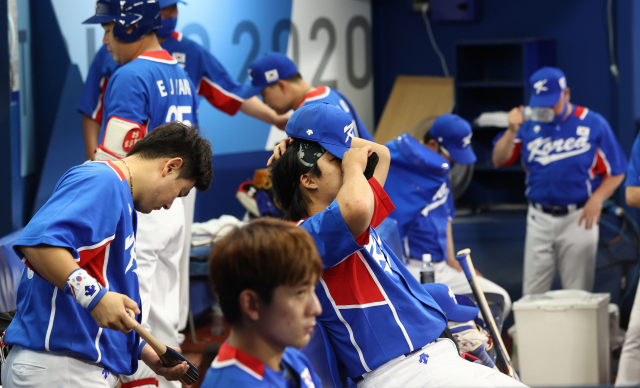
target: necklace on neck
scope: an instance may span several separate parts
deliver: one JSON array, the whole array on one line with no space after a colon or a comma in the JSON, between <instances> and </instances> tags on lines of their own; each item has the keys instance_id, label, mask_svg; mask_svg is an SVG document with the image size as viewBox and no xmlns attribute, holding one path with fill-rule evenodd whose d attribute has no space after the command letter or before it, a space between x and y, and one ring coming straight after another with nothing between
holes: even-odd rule
<instances>
[{"instance_id":1,"label":"necklace on neck","mask_svg":"<svg viewBox=\"0 0 640 388\"><path fill-rule=\"evenodd\" d=\"M131 194L133 198L133 174L132 174L130 169L125 159L120 159L125 165L126 166L129 173L130 179L129 179Z\"/></svg>"}]
</instances>

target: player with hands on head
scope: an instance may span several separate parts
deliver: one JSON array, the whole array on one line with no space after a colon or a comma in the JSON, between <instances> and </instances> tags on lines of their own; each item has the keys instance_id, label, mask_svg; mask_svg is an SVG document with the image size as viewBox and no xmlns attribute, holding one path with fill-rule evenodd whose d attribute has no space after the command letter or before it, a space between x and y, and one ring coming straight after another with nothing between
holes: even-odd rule
<instances>
[{"instance_id":1,"label":"player with hands on head","mask_svg":"<svg viewBox=\"0 0 640 388\"><path fill-rule=\"evenodd\" d=\"M616 387L629 386L640 386L640 357L640 287L638 287L636 293L622 350L615 385ZM633 145L625 182L625 195L627 205L633 207L640 208L640 135L638 135Z\"/></svg>"},{"instance_id":2,"label":"player with hands on head","mask_svg":"<svg viewBox=\"0 0 640 388\"><path fill-rule=\"evenodd\" d=\"M27 265L18 288L17 313L4 335L6 343L13 346L2 369L2 386L10 388L27 386L40 387L115 387L120 376L134 373L138 368L140 359L157 373L171 380L179 379L187 370L187 362L173 367L162 366L157 355L132 329L137 323L124 311L128 307L137 314L136 321L142 321L136 255L137 211L148 213L158 209L171 207L176 198L186 195L194 186L203 192L210 187L213 174L211 144L193 127L175 122L157 128L133 146L125 158L117 161L98 161L71 168L59 181L51 197L27 225L13 248Z\"/></svg>"},{"instance_id":3,"label":"player with hands on head","mask_svg":"<svg viewBox=\"0 0 640 388\"><path fill-rule=\"evenodd\" d=\"M387 180L386 191L396 208L389 216L397 220L401 238L404 243L405 257L412 259L409 266L418 278L423 259L434 263L435 282L447 284L457 295L471 293L471 289L459 263L455 258L454 244L452 230L452 220L455 216L454 198L451 186L450 171L453 163L470 164L476 162L476 156L471 147L472 128L467 121L455 114L445 114L438 117L420 142L404 132L386 144L391 153L391 163ZM484 290L502 295L504 300L504 317L508 316L511 308L511 299L506 290L483 276L480 281Z\"/></svg>"},{"instance_id":4,"label":"player with hands on head","mask_svg":"<svg viewBox=\"0 0 640 388\"><path fill-rule=\"evenodd\" d=\"M226 320L231 327L229 338L222 346L208 371L202 384L202 388L227 387L281 387L320 388L322 384L305 355L296 349L306 346L316 325L316 317L323 311L314 290L322 271L322 264L312 238L302 229L291 223L263 217L232 231L215 244L210 255L210 275L214 289Z\"/></svg>"},{"instance_id":5,"label":"player with hands on head","mask_svg":"<svg viewBox=\"0 0 640 388\"><path fill-rule=\"evenodd\" d=\"M159 0L161 23L156 34L159 43L184 69L195 87L192 91L202 96L215 108L229 115L235 115L238 111L283 129L289 116L277 114L256 97L242 98L245 88L233 79L218 60L202 46L175 30L178 16L178 3L187 4L181 0ZM87 160L94 160L94 154L99 143L100 131L104 114L103 99L109 82L114 73L123 63L114 58L105 43L96 53L90 67L77 110L83 114L83 128ZM171 85L166 85L166 92L171 92Z\"/></svg>"},{"instance_id":6,"label":"player with hands on head","mask_svg":"<svg viewBox=\"0 0 640 388\"><path fill-rule=\"evenodd\" d=\"M543 67L530 76L531 91L530 104L533 120L525 120L522 107L512 109L508 114L509 126L505 132L499 135L494 145L492 158L494 166L499 167L513 163L520 154L527 176L525 193L529 201L524 264L523 294L539 294L550 290L556 266L559 270L563 288L592 291L595 274L595 263L599 233L599 222L603 201L610 197L623 180L627 162L626 158L607 121L599 114L570 102L571 93L564 74L559 68Z\"/></svg>"},{"instance_id":7,"label":"player with hands on head","mask_svg":"<svg viewBox=\"0 0 640 388\"><path fill-rule=\"evenodd\" d=\"M302 106L294 112L286 127L287 135L295 139L292 143L285 142L286 150L280 157L280 147L275 148L272 169L272 180L278 199L285 209L285 219L295 221L313 237L323 264L323 272L316 292L323 309L317 320L324 326L337 357L345 366L347 376L353 379L360 388L376 386L402 386L421 387L432 386L453 387L465 386L471 381L489 386L523 386L517 382L492 369L465 361L460 356L455 345L445 334L447 318L438 305L374 230L395 207L383 189L390 163L390 152L385 146L352 136L350 129L353 124L352 118L340 108L326 103Z\"/></svg>"},{"instance_id":8,"label":"player with hands on head","mask_svg":"<svg viewBox=\"0 0 640 388\"><path fill-rule=\"evenodd\" d=\"M354 123L353 136L372 141L373 139L360 119L350 101L340 92L325 86L314 87L305 81L300 74L294 62L285 55L277 52L270 52L255 60L249 65L248 74L252 84L244 94L246 98L260 94L264 102L278 114L285 114L291 110L296 110L304 105L324 102L329 103L340 108L351 116Z\"/></svg>"}]
</instances>

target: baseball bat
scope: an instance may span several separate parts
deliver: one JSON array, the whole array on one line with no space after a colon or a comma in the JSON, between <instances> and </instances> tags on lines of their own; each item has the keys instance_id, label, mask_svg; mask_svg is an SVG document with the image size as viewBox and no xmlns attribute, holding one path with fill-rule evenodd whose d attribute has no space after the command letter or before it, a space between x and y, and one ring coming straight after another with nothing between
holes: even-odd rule
<instances>
[{"instance_id":1,"label":"baseball bat","mask_svg":"<svg viewBox=\"0 0 640 388\"><path fill-rule=\"evenodd\" d=\"M159 357L164 366L171 367L180 364L185 360L188 364L189 368L185 374L180 379L181 382L187 385L195 384L199 376L199 373L197 369L190 361L170 347L165 345L157 339L136 321L135 331L149 344ZM129 316L135 319L135 314L132 309L127 308L126 310Z\"/></svg>"},{"instance_id":2,"label":"baseball bat","mask_svg":"<svg viewBox=\"0 0 640 388\"><path fill-rule=\"evenodd\" d=\"M474 267L470 257L470 249L463 249L457 253L456 260L459 261L472 290L485 321L488 330L493 339L496 350L496 363L499 369L504 373L518 381L521 381L514 369L501 337L486 299L484 293L480 287Z\"/></svg>"}]
</instances>

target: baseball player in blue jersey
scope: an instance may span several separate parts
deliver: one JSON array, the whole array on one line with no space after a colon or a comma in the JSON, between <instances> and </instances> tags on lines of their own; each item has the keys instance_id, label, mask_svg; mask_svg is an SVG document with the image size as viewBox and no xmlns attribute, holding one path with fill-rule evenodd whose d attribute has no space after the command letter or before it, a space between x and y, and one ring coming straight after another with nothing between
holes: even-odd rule
<instances>
[{"instance_id":1,"label":"baseball player in blue jersey","mask_svg":"<svg viewBox=\"0 0 640 388\"><path fill-rule=\"evenodd\" d=\"M157 37L160 44L178 63L185 71L195 87L194 92L206 98L212 106L230 115L234 115L239 111L283 129L289 115L278 115L257 98L243 98L244 88L233 79L214 56L197 43L185 37L179 32L175 31L178 13L177 3L181 0L158 0L161 10L162 26L157 29ZM103 99L108 83L116 69L120 66L109 53L107 46L103 45L96 54L90 67L80 101L76 107L83 115L83 128L87 160L93 160L98 142L103 116Z\"/></svg>"},{"instance_id":2,"label":"baseball player in blue jersey","mask_svg":"<svg viewBox=\"0 0 640 388\"><path fill-rule=\"evenodd\" d=\"M95 160L118 160L151 129L168 122L177 121L187 124L197 124L198 98L196 94L196 88L176 59L160 46L155 30L161 27L160 9L157 0L134 1L97 0L96 15L84 23L101 23L105 31L103 42L116 63L121 65L110 78L105 91L103 102L102 138L94 156ZM140 214L137 239L138 275L140 279L140 292L142 303L142 323L159 340L171 346L177 346L181 341L178 331L181 321L181 300L187 300L184 284L188 285L188 246L187 229L190 225L185 214L187 210L192 211L195 202L178 200L169 208L150 214ZM179 386L178 382L170 383L161 378L159 383L155 381L155 375L147 368L141 367L134 377L122 377L126 387L150 379L163 386ZM186 199L193 199L196 194L192 192Z\"/></svg>"},{"instance_id":3,"label":"baseball player in blue jersey","mask_svg":"<svg viewBox=\"0 0 640 388\"><path fill-rule=\"evenodd\" d=\"M455 114L446 114L437 118L421 143L405 133L386 144L391 153L391 163L387 180L386 191L396 207L390 216L398 221L401 237L404 243L406 257L414 259L408 266L414 275L418 276L423 260L434 262L435 282L447 284L456 294L471 293L470 286L455 257L451 220L455 217L455 213L449 173L452 161L463 164L470 164L476 162L476 157L470 146L472 133L470 124ZM503 295L505 306L505 318L510 313L511 300L508 294L502 287L483 277L478 277L484 292L493 292Z\"/></svg>"},{"instance_id":4,"label":"baseball player in blue jersey","mask_svg":"<svg viewBox=\"0 0 640 388\"><path fill-rule=\"evenodd\" d=\"M318 319L325 328L337 356L345 366L347 374L360 388L378 386L422 387L431 386L454 387L467 386L471 380L477 386L523 386L516 381L492 369L465 361L459 356L455 344L443 335L448 320L438 305L374 230L395 207L382 187L386 180L390 162L390 152L385 146L350 136L353 118L341 109L330 104L320 103L301 107L291 117L286 128L287 134L295 139L281 156L279 147L273 151L272 181L278 197L285 210L285 219L300 220L299 225L312 235L322 260L324 270L316 291L323 310ZM377 168L372 162L377 159Z\"/></svg>"},{"instance_id":5,"label":"baseball player in blue jersey","mask_svg":"<svg viewBox=\"0 0 640 388\"><path fill-rule=\"evenodd\" d=\"M638 287L635 297L623 346L619 364L618 371L615 383L615 387L630 386L636 386L640 385L640 356L640 287ZM625 191L626 201L629 206L640 208L640 134L634 142L625 182Z\"/></svg>"},{"instance_id":6,"label":"baseball player in blue jersey","mask_svg":"<svg viewBox=\"0 0 640 388\"><path fill-rule=\"evenodd\" d=\"M322 271L322 264L312 239L304 230L291 223L280 220L263 218L231 232L215 245L210 256L210 274L215 291L226 319L231 327L229 338L221 347L202 384L202 388L250 387L321 388L322 384L305 355L295 349L305 347L316 324L316 316L320 314L321 307L314 290Z\"/></svg>"},{"instance_id":7,"label":"baseball player in blue jersey","mask_svg":"<svg viewBox=\"0 0 640 388\"><path fill-rule=\"evenodd\" d=\"M570 92L563 72L557 68L543 67L530 77L531 91L530 106L540 112L549 111L549 122L535 121L525 121L521 108L514 108L509 114L509 128L498 137L493 150L493 164L498 167L510 164L521 154L526 174L526 195L529 201L524 263L523 294L537 294L549 291L557 266L561 277L563 288L591 291L594 283L595 265L599 232L599 220L603 203L623 181L627 161L607 121L600 115L584 107L570 103Z\"/></svg>"},{"instance_id":8,"label":"baseball player in blue jersey","mask_svg":"<svg viewBox=\"0 0 640 388\"><path fill-rule=\"evenodd\" d=\"M360 119L350 101L341 93L326 86L314 87L303 80L294 62L285 55L280 53L273 52L265 54L250 64L248 70L252 85L245 93L246 98L260 93L264 102L279 114L284 114L291 110L295 110L306 104L326 102L339 107L349 114L354 122L353 136L373 141L373 139Z\"/></svg>"},{"instance_id":9,"label":"baseball player in blue jersey","mask_svg":"<svg viewBox=\"0 0 640 388\"><path fill-rule=\"evenodd\" d=\"M115 387L120 375L134 373L138 368L140 359L156 373L164 375L167 379L176 380L188 370L186 362L171 368L163 367L157 355L132 329L136 323L125 313L125 308L134 309L139 323L141 319L136 243L137 210L143 213L170 206L177 197L186 195L194 186L205 191L212 181L211 147L208 141L200 136L197 129L178 123L172 123L158 128L149 136L136 144L123 160L92 162L72 168L60 179L51 197L32 219L16 242L14 249L28 267L23 273L18 292L17 313L3 337L12 348L6 362L2 367L2 384L5 388L30 387L110 387Z\"/></svg>"}]
</instances>

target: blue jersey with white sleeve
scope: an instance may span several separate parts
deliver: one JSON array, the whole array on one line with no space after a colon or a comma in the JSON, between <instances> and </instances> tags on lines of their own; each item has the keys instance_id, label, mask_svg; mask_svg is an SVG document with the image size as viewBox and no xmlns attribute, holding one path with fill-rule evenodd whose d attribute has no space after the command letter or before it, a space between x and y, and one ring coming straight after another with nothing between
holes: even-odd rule
<instances>
[{"instance_id":1,"label":"blue jersey with white sleeve","mask_svg":"<svg viewBox=\"0 0 640 388\"><path fill-rule=\"evenodd\" d=\"M117 69L109 81L104 97L104 118L101 130L102 138L96 154L96 160L105 155L121 158L149 131L161 125L174 121L180 121L186 124L197 124L196 116L198 105L198 99L193 85L175 59L165 50L144 52L132 61Z\"/></svg>"},{"instance_id":2,"label":"blue jersey with white sleeve","mask_svg":"<svg viewBox=\"0 0 640 388\"><path fill-rule=\"evenodd\" d=\"M398 221L401 237L404 243L406 257L422 259L424 255L430 255L432 261L441 261L447 259L447 237L446 233L448 223L454 216L453 195L449 178L450 164L444 157L426 147L408 134L404 133L386 144L391 153L391 162L386 183L386 191L397 208L389 215Z\"/></svg>"},{"instance_id":3,"label":"blue jersey with white sleeve","mask_svg":"<svg viewBox=\"0 0 640 388\"><path fill-rule=\"evenodd\" d=\"M607 121L599 114L583 107L574 105L574 110L565 121L558 125L530 121L526 121L522 124L514 141L512 158L503 165L513 163L520 153L527 176L526 181L526 195L530 200L543 205L559 205L584 204L598 187L604 178L625 173L627 166L627 160ZM499 134L495 141L503 135Z\"/></svg>"},{"instance_id":4,"label":"blue jersey with white sleeve","mask_svg":"<svg viewBox=\"0 0 640 388\"><path fill-rule=\"evenodd\" d=\"M88 310L84 308L71 296L39 276L21 252L19 246L35 246L43 244L67 249L80 267L97 280L107 290L126 295L140 305L139 287L135 249L136 215L129 186L123 174L109 161L89 163L72 168L60 179L51 197L28 224L16 242L14 249L28 267L23 273L18 289L17 314L7 330L5 337L8 344L16 344L35 351L73 352L77 357L84 358L101 365L113 373L130 374L137 370L140 338L135 331L125 334L118 331L100 328Z\"/></svg>"},{"instance_id":5,"label":"blue jersey with white sleeve","mask_svg":"<svg viewBox=\"0 0 640 388\"><path fill-rule=\"evenodd\" d=\"M625 186L633 186L640 187L640 133L636 138L631 153L631 159L629 163L626 177L625 182Z\"/></svg>"},{"instance_id":6,"label":"blue jersey with white sleeve","mask_svg":"<svg viewBox=\"0 0 640 388\"><path fill-rule=\"evenodd\" d=\"M185 37L175 30L171 36L161 43L162 48L168 51L185 71L195 87L196 93L207 99L212 106L230 115L236 114L244 101L240 96L245 88L234 80L216 58L197 43ZM103 45L96 54L89 70L80 101L77 106L77 110L92 117L96 121L102 124L103 112L103 98L109 80L115 71L120 66L107 51L106 45Z\"/></svg>"},{"instance_id":7,"label":"blue jersey with white sleeve","mask_svg":"<svg viewBox=\"0 0 640 388\"><path fill-rule=\"evenodd\" d=\"M305 95L303 100L299 104L296 109L297 109L306 104L325 102L340 108L352 116L355 124L354 136L365 139L366 140L373 141L373 139L362 122L349 100L341 93L326 86L319 86L313 91Z\"/></svg>"},{"instance_id":8,"label":"blue jersey with white sleeve","mask_svg":"<svg viewBox=\"0 0 640 388\"><path fill-rule=\"evenodd\" d=\"M322 388L322 383L314 371L307 357L299 351L291 347L286 348L282 358L283 370L279 372L273 370L254 357L225 342L220 348L217 356L212 363L201 386L203 388L249 387L254 388L266 387L273 388Z\"/></svg>"},{"instance_id":9,"label":"blue jersey with white sleeve","mask_svg":"<svg viewBox=\"0 0 640 388\"><path fill-rule=\"evenodd\" d=\"M313 238L323 262L323 273L316 291L324 311L318 318L324 326L338 358L345 364L348 377L355 378L373 370L391 360L404 354L421 348L437 338L446 327L447 319L437 304L378 235L375 229L395 207L375 178L371 178L369 182L374 194L375 208L369 229L356 240L352 235L343 218L338 204L335 200L323 211L299 223Z\"/></svg>"}]
</instances>

